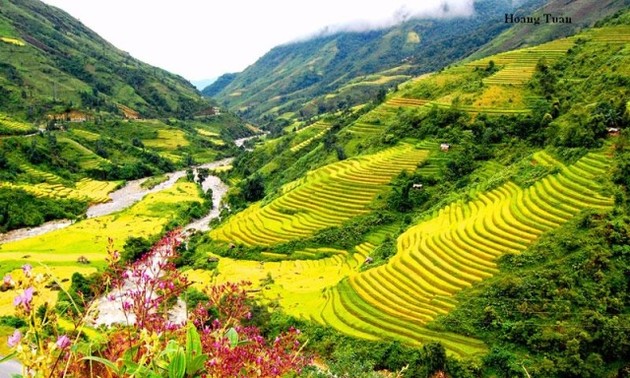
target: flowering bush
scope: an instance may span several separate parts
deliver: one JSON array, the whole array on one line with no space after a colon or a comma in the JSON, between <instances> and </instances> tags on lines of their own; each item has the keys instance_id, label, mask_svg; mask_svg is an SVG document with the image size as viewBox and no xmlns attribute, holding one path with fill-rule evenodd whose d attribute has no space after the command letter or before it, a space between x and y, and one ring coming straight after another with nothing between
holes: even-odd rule
<instances>
[{"instance_id":1,"label":"flowering bush","mask_svg":"<svg viewBox=\"0 0 630 378\"><path fill-rule=\"evenodd\" d=\"M130 265L120 263L120 254L109 244L107 260L109 266L102 278L102 291L108 293L85 305L83 312L69 311L67 316L73 316L74 329L69 333L60 332L57 326L58 314L47 306L33 308L33 297L46 278L42 276L34 276L30 266L24 265L20 277L5 276L5 285L11 285L18 293L14 302L17 316L26 319L27 327L22 330L16 329L7 341L14 352L10 357L17 357L23 364L23 376L50 377L59 376L90 377L277 377L290 372L298 372L311 361L303 354L299 330L291 329L270 342L264 339L257 328L243 325L242 321L251 318L251 312L247 300L246 283L209 286L203 290L209 299L188 313L179 296L190 285L172 263L182 239L179 230L166 235L142 258ZM88 340L84 335L87 325L102 325L103 337Z\"/></svg>"},{"instance_id":2,"label":"flowering bush","mask_svg":"<svg viewBox=\"0 0 630 378\"><path fill-rule=\"evenodd\" d=\"M47 377L63 375L62 366L60 362L67 359L72 341L67 335L59 333L58 329L54 326L57 316L53 309L45 305L35 309L32 299L38 290L42 290L47 277L42 274L33 275L32 266L27 264L22 267L21 272L12 276L8 275L4 277L4 284L15 289L19 293L15 298L13 303L15 307L16 315L24 319L28 327L23 334L18 328L8 339L8 344L15 352L8 357L17 357L22 364L25 373L37 372L37 376Z\"/></svg>"}]
</instances>

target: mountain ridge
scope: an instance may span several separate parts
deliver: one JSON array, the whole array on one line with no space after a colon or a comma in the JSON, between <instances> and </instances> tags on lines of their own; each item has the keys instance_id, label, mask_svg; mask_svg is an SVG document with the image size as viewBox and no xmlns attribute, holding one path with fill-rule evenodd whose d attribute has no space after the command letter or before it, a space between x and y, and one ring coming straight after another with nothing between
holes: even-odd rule
<instances>
[{"instance_id":1,"label":"mountain ridge","mask_svg":"<svg viewBox=\"0 0 630 378\"><path fill-rule=\"evenodd\" d=\"M0 108L30 116L41 115L51 111L55 112L65 107L96 108L123 115L117 108L119 104L146 116L189 116L209 105L201 97L199 92L184 78L140 61L116 47L59 8L31 0L2 0L0 11L0 37L15 39L18 44L0 43L0 56L4 75L0 76L0 89L9 99L0 104Z\"/></svg>"},{"instance_id":2,"label":"mountain ridge","mask_svg":"<svg viewBox=\"0 0 630 378\"><path fill-rule=\"evenodd\" d=\"M451 62L465 57L479 46L489 41L508 26L500 22L501 10L515 10L512 1L492 0L481 0L474 3L476 17L447 19L416 19L407 21L394 27L363 32L349 32L320 36L308 40L276 46L222 87L217 85L204 90L207 96L209 91L216 92L215 98L223 104L234 108L247 119L270 122L273 117L288 112L304 111L309 114L316 114L318 105L330 110L348 97L352 104L363 102L373 96L383 87L392 87L401 82L401 78L387 78L387 85L363 86L360 91L348 91L335 98L322 99L323 94L330 94L356 78L399 67L398 75L414 75L439 69ZM526 2L520 7L526 10L533 9L541 5L542 1L535 0ZM314 108L308 104L317 102Z\"/></svg>"}]
</instances>

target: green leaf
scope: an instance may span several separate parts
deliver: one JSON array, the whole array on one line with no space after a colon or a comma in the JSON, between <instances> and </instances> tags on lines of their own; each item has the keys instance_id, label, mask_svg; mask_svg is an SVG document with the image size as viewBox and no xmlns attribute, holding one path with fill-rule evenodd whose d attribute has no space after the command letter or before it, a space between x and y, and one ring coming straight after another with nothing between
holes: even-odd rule
<instances>
[{"instance_id":1,"label":"green leaf","mask_svg":"<svg viewBox=\"0 0 630 378\"><path fill-rule=\"evenodd\" d=\"M186 372L188 376L194 376L204 368L205 361L206 361L208 356L203 354L194 357L190 360L187 361L187 370Z\"/></svg>"},{"instance_id":2,"label":"green leaf","mask_svg":"<svg viewBox=\"0 0 630 378\"><path fill-rule=\"evenodd\" d=\"M172 340L171 339L165 348L164 353L168 356L170 357L176 352L180 349L180 347L177 342L178 341Z\"/></svg>"},{"instance_id":3,"label":"green leaf","mask_svg":"<svg viewBox=\"0 0 630 378\"><path fill-rule=\"evenodd\" d=\"M17 354L17 352L13 352L0 359L0 363L10 360L16 356Z\"/></svg>"},{"instance_id":4,"label":"green leaf","mask_svg":"<svg viewBox=\"0 0 630 378\"><path fill-rule=\"evenodd\" d=\"M226 336L230 343L231 348L233 348L238 345L238 342L239 336L237 332L234 328L231 328L227 331Z\"/></svg>"},{"instance_id":5,"label":"green leaf","mask_svg":"<svg viewBox=\"0 0 630 378\"><path fill-rule=\"evenodd\" d=\"M98 362L104 365L109 369L116 375L120 375L120 372L118 368L112 361L102 358L94 356L87 356L82 358L82 360L89 360L93 361Z\"/></svg>"},{"instance_id":6,"label":"green leaf","mask_svg":"<svg viewBox=\"0 0 630 378\"><path fill-rule=\"evenodd\" d=\"M193 356L202 354L202 346L200 336L197 331L193 324L189 324L187 331L186 338L186 358L189 363Z\"/></svg>"},{"instance_id":7,"label":"green leaf","mask_svg":"<svg viewBox=\"0 0 630 378\"><path fill-rule=\"evenodd\" d=\"M169 367L169 378L183 378L186 373L186 359L183 351L180 349L174 354Z\"/></svg>"}]
</instances>

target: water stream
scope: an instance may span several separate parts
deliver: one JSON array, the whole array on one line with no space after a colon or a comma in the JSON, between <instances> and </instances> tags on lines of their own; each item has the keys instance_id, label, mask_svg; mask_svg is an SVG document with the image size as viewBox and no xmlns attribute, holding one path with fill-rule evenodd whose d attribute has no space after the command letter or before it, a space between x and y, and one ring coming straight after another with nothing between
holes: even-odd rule
<instances>
[{"instance_id":1,"label":"water stream","mask_svg":"<svg viewBox=\"0 0 630 378\"><path fill-rule=\"evenodd\" d=\"M93 218L111 214L118 211L124 210L140 200L148 194L160 191L169 188L175 184L175 182L186 175L186 169L165 174L169 177L167 180L150 189L142 188L141 185L147 178L127 182L125 186L109 194L111 201L106 203L93 205L89 207L86 213L86 218ZM70 226L73 222L70 220L65 219L47 222L37 227L16 229L0 235L0 243L5 243L45 234L52 231ZM227 190L227 186L223 184L216 176L209 176L204 182L202 186L205 192L208 188L213 188L213 202L218 203ZM229 165L233 160L233 158L228 158L204 164L194 168L201 168L214 169L220 167ZM194 222L197 223L201 222L201 220Z\"/></svg>"},{"instance_id":2,"label":"water stream","mask_svg":"<svg viewBox=\"0 0 630 378\"><path fill-rule=\"evenodd\" d=\"M85 215L89 218L104 216L125 209L142 199L145 195L169 188L180 178L186 176L186 170L167 173L167 180L150 189L141 188L141 184L147 179L129 181L124 187L109 194L112 201L102 204L90 206ZM209 175L202 184L202 190L212 189L213 197L213 206L209 213L204 217L188 224L184 229L189 230L195 229L201 231L209 230L209 222L219 216L221 201L229 187L217 177ZM73 222L69 220L56 220L45 223L38 227L17 229L0 235L0 244L8 242L45 234L52 231L70 226ZM125 322L126 320L118 301L110 301L109 298L104 297L95 303L100 312L95 324L108 324ZM0 378L8 377L21 373L21 364L16 361L7 361L0 364ZM186 307L181 298L171 311L174 322L180 322L185 321ZM221 160L201 165L195 168L203 168L212 169L232 164L233 158L227 158ZM164 260L164 257L157 253L149 260L153 266ZM246 141L261 136L257 135L252 137L241 138L234 141L236 146L241 147ZM127 282L125 289L133 288L134 282Z\"/></svg>"}]
</instances>

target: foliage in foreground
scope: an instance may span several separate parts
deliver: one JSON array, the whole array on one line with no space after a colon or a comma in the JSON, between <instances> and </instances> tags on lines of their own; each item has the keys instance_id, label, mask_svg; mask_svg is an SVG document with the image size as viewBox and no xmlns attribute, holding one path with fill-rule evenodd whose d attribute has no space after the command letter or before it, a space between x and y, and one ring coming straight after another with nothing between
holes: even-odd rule
<instances>
[{"instance_id":1,"label":"foliage in foreground","mask_svg":"<svg viewBox=\"0 0 630 378\"><path fill-rule=\"evenodd\" d=\"M46 279L42 274L34 275L29 265L24 265L21 272L4 278L5 285L19 292L14 302L17 316L27 324L16 330L7 342L14 351L8 358L17 357L23 366L23 376L48 377L58 376L97 377L165 377L278 377L290 372L299 372L311 359L301 353L300 331L294 328L279 335L270 343L262 335L257 327L244 325L251 314L244 283L239 284L229 283L204 288L204 293L209 299L198 304L183 321L172 317L172 306L188 286L188 282L175 268L171 260L176 257L176 248L182 241L178 230L166 235L141 259L130 265L121 265L119 252L109 247L108 256L109 266L102 279L102 286L108 296L98 297L81 310L70 296L72 327L59 327L62 315L46 305L36 307L34 298ZM104 303L117 309L125 320L100 329L98 337L87 327L99 319L98 310Z\"/></svg>"}]
</instances>

